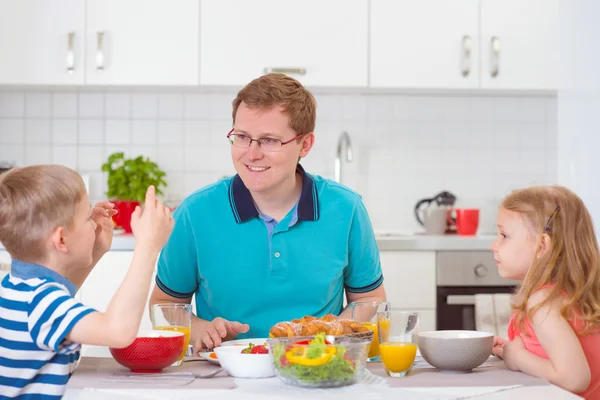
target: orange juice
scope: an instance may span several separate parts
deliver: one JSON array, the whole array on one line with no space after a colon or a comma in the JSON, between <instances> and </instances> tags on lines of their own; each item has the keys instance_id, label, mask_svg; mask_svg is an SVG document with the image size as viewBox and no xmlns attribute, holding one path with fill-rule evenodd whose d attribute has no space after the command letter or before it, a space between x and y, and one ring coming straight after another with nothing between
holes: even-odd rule
<instances>
[{"instance_id":1,"label":"orange juice","mask_svg":"<svg viewBox=\"0 0 600 400\"><path fill-rule=\"evenodd\" d=\"M189 327L173 325L171 326L164 326L153 328L156 330L174 331L179 332L183 332L185 336L184 340L184 344L182 353L178 359L178 361L183 359L186 353L188 346L190 338L191 332L191 328Z\"/></svg>"},{"instance_id":2,"label":"orange juice","mask_svg":"<svg viewBox=\"0 0 600 400\"><path fill-rule=\"evenodd\" d=\"M398 373L406 371L411 367L415 359L417 349L417 345L413 343L401 342L386 342L380 344L379 347L381 354L381 358L384 365L387 370L394 373Z\"/></svg>"},{"instance_id":3,"label":"orange juice","mask_svg":"<svg viewBox=\"0 0 600 400\"><path fill-rule=\"evenodd\" d=\"M361 324L374 332L373 340L371 343L368 356L370 358L372 358L380 356L379 341L378 326L377 322L361 322ZM390 325L389 319L385 321L380 321L380 325L389 333L389 323Z\"/></svg>"}]
</instances>

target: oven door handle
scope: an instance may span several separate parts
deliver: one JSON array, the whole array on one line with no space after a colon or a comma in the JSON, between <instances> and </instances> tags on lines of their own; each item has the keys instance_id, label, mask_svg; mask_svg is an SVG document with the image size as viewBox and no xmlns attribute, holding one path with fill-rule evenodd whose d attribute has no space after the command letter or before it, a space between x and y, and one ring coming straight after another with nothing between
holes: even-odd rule
<instances>
[{"instance_id":1,"label":"oven door handle","mask_svg":"<svg viewBox=\"0 0 600 400\"><path fill-rule=\"evenodd\" d=\"M446 304L451 305L474 305L475 303L475 296L473 295L448 295L446 299Z\"/></svg>"}]
</instances>

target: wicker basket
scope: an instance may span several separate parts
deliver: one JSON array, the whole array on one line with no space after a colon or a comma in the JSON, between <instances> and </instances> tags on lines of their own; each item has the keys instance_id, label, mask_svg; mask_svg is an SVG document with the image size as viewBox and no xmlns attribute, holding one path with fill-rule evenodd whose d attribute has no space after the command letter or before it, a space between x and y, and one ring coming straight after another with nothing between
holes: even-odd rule
<instances>
[{"instance_id":1,"label":"wicker basket","mask_svg":"<svg viewBox=\"0 0 600 400\"><path fill-rule=\"evenodd\" d=\"M345 338L361 340L366 340L373 341L374 337L374 332L370 330L369 331L352 333L353 334L345 334L338 337L341 338Z\"/></svg>"}]
</instances>

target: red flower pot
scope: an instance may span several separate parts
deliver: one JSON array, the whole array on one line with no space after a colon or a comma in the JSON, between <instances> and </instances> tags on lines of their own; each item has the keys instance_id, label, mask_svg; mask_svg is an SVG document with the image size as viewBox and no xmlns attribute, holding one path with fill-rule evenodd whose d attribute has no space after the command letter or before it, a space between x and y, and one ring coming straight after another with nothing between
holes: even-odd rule
<instances>
[{"instance_id":1,"label":"red flower pot","mask_svg":"<svg viewBox=\"0 0 600 400\"><path fill-rule=\"evenodd\" d=\"M119 212L113 216L113 220L116 225L122 227L126 233L132 233L131 224L131 216L136 207L141 204L136 201L115 200L111 202L115 204L115 208Z\"/></svg>"}]
</instances>

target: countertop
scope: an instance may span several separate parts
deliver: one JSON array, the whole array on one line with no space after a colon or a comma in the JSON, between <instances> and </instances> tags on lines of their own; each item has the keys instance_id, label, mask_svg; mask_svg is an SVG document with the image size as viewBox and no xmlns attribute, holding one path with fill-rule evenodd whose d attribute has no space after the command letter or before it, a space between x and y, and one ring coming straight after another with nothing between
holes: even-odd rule
<instances>
[{"instance_id":1,"label":"countertop","mask_svg":"<svg viewBox=\"0 0 600 400\"><path fill-rule=\"evenodd\" d=\"M466 251L489 250L495 236L490 234L473 236L444 235L407 234L395 233L377 233L376 238L380 251L458 251L462 250ZM135 240L132 234L115 235L110 251L132 251L135 244ZM0 251L4 249L0 243Z\"/></svg>"}]
</instances>

